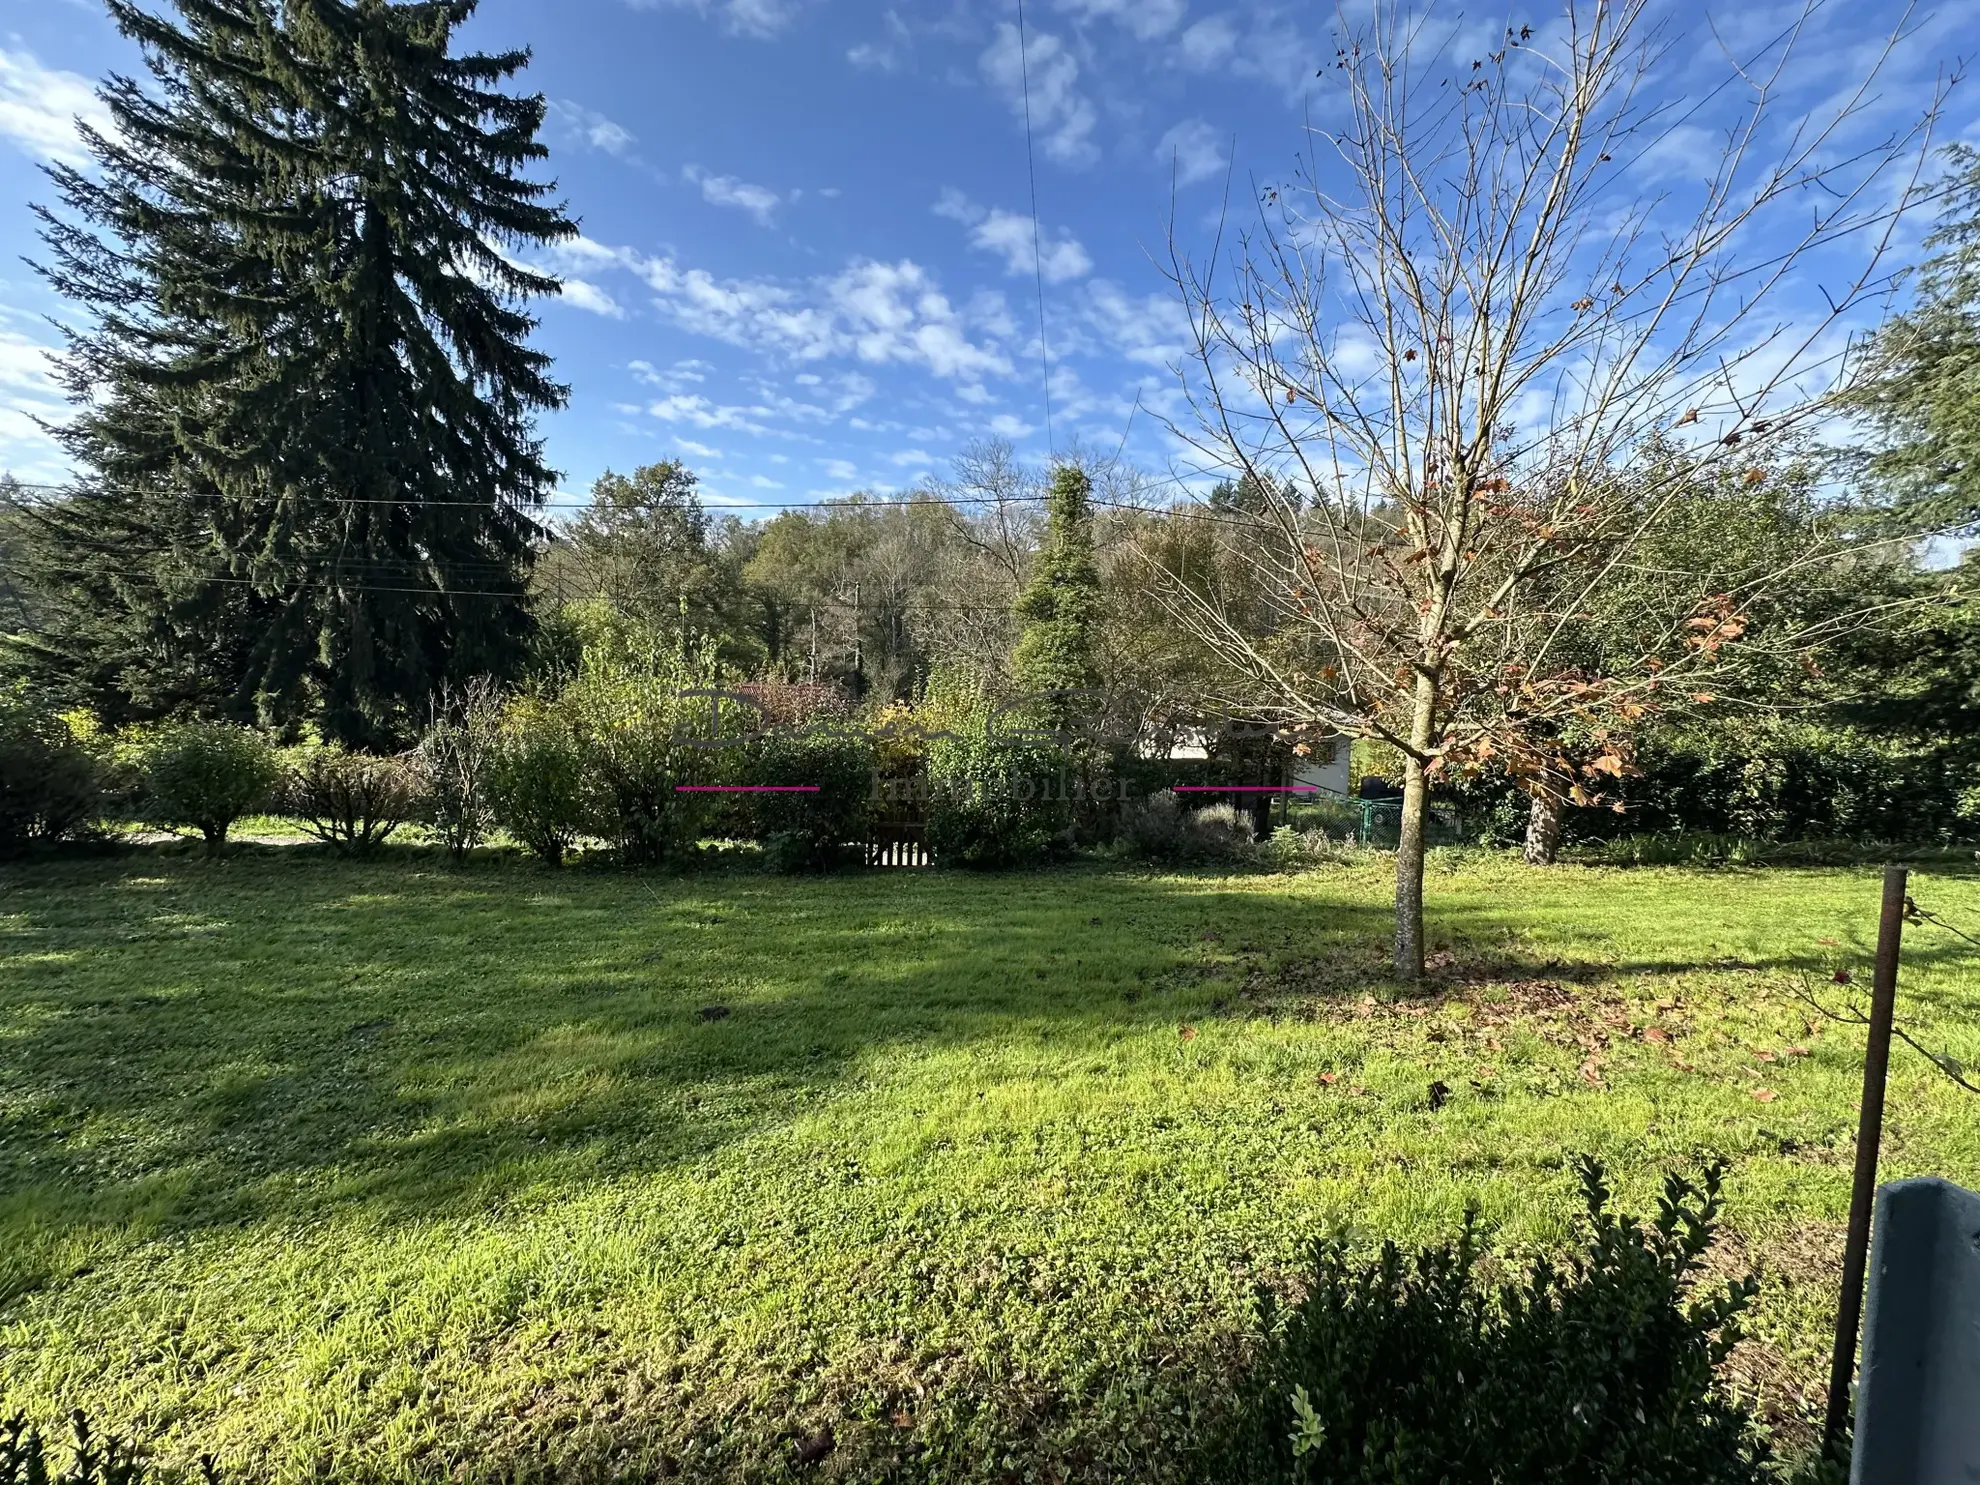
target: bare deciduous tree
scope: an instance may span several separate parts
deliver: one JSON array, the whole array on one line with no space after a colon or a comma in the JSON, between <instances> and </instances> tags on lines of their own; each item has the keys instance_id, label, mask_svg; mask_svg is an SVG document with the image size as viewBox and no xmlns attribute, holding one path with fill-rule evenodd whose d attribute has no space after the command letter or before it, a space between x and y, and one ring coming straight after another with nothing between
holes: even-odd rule
<instances>
[{"instance_id":1,"label":"bare deciduous tree","mask_svg":"<svg viewBox=\"0 0 1980 1485\"><path fill-rule=\"evenodd\" d=\"M1549 27L1511 30L1479 57L1451 56L1456 25L1390 3L1342 30L1326 77L1336 89L1291 185L1261 191L1260 225L1200 263L1173 248L1173 281L1189 307L1193 338L1184 378L1193 416L1173 425L1209 470L1248 477L1267 496L1248 549L1248 623L1186 582L1163 585L1171 614L1221 659L1234 708L1392 744L1406 760L1394 955L1400 978L1423 974L1423 829L1427 791L1437 774L1496 756L1536 786L1585 799L1602 774L1627 768L1626 729L1655 708L1687 701L1736 654L1750 604L1831 551L1820 537L1787 562L1722 561L1652 584L1631 645L1593 659L1580 631L1689 491L1764 474L1754 444L1805 426L1829 409L1854 332L1875 318L1894 226L1917 192L1937 96L1874 139L1878 74L1902 36L1819 117L1779 118L1819 0L1753 57L1734 58L1704 105L1650 99L1671 45L1646 23L1646 0L1570 0ZM1693 183L1651 190L1677 143L1695 144L1708 113L1726 129ZM1551 738L1572 722L1604 742L1567 778Z\"/></svg>"}]
</instances>

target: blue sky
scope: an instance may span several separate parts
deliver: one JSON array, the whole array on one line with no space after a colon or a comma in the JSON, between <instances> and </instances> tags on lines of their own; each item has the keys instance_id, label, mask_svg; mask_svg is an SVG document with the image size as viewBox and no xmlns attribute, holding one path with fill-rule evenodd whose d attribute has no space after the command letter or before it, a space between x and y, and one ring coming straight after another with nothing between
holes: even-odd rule
<instances>
[{"instance_id":1,"label":"blue sky","mask_svg":"<svg viewBox=\"0 0 1980 1485\"><path fill-rule=\"evenodd\" d=\"M524 43L536 52L523 84L551 99L552 168L584 235L554 260L570 280L564 300L543 305L540 338L573 388L570 408L544 421L552 458L573 498L601 471L677 455L700 473L712 503L769 505L913 485L973 438L1003 434L1033 457L1047 453L1035 267L1042 265L1054 440L1128 451L1155 469L1175 456L1161 418L1179 410L1171 366L1181 349L1180 309L1160 273L1171 223L1193 250L1207 245L1229 175L1234 211L1247 212L1253 183L1282 175L1300 146L1318 66L1331 55L1332 8L1225 0L1026 0L1041 264L1034 264L1014 4L972 0L485 0L467 39L491 48ZM91 110L90 84L134 60L96 6L81 0L0 0L0 463L26 480L60 477L62 459L30 419L59 412L38 349L55 339L44 318L61 310L19 260L36 249L25 204L49 195L35 162L74 151L67 118ZM1897 10L1835 4L1820 19L1806 99L1830 95ZM1959 45L1956 5L1923 13L1885 88L1895 110L1908 105ZM1712 46L1696 7L1670 4L1663 21L1675 46L1666 89L1703 85L1692 59ZM1759 36L1793 10L1761 0L1715 13L1720 36ZM1958 99L1949 134L1972 133L1973 99ZM1464 19L1451 7L1453 25L1490 37L1504 19Z\"/></svg>"}]
</instances>

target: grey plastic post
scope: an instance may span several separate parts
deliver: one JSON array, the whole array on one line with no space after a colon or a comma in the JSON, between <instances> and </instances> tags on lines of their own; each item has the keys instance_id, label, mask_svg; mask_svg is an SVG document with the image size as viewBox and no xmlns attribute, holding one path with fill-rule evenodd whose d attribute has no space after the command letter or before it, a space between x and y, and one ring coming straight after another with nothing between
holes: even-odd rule
<instances>
[{"instance_id":1,"label":"grey plastic post","mask_svg":"<svg viewBox=\"0 0 1980 1485\"><path fill-rule=\"evenodd\" d=\"M1936 1178L1892 1182L1878 1191L1854 1438L1851 1485L1980 1485L1980 1195Z\"/></svg>"}]
</instances>

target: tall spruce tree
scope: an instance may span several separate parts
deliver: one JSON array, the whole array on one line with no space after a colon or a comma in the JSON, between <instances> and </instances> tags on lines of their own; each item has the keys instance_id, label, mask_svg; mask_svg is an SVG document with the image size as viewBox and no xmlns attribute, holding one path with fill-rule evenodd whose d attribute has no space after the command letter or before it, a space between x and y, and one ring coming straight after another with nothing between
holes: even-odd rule
<instances>
[{"instance_id":1,"label":"tall spruce tree","mask_svg":"<svg viewBox=\"0 0 1980 1485\"><path fill-rule=\"evenodd\" d=\"M1046 697L1039 708L1049 726L1064 728L1093 709L1080 698L1049 694L1092 689L1101 680L1095 650L1102 605L1099 574L1094 555L1090 479L1079 467L1066 463L1056 471L1048 496L1048 529L1037 562L1014 607L1024 626L1012 655L1012 679L1025 692Z\"/></svg>"},{"instance_id":2,"label":"tall spruce tree","mask_svg":"<svg viewBox=\"0 0 1980 1485\"><path fill-rule=\"evenodd\" d=\"M444 681L518 665L531 628L525 585L540 533L529 513L553 483L531 417L566 400L546 355L529 347L528 299L560 287L511 255L577 230L527 168L542 158L543 99L503 91L528 53L450 55L450 42L477 0L172 0L176 19L107 0L116 24L141 46L153 86L114 76L102 91L116 129L86 135L97 169L51 168L61 209L40 209L51 285L90 314L70 335L62 374L78 412L60 435L86 475L74 496L43 509L35 563L56 603L48 630L24 649L31 669L113 714L208 709L283 723L312 716L327 735L360 745L389 744Z\"/></svg>"},{"instance_id":3,"label":"tall spruce tree","mask_svg":"<svg viewBox=\"0 0 1980 1485\"><path fill-rule=\"evenodd\" d=\"M1980 523L1980 149L1958 144L1947 151L1951 165L1939 225L1923 244L1931 254L1917 270L1915 304L1878 330L1853 395L1854 405L1886 434L1884 446L1870 459L1870 473L1897 501L1896 515L1910 529L1971 533Z\"/></svg>"}]
</instances>

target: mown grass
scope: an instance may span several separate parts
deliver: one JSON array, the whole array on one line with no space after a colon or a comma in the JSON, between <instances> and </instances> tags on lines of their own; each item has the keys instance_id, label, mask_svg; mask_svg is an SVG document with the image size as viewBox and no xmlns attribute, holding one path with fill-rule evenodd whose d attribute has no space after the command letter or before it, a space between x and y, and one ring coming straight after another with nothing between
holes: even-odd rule
<instances>
[{"instance_id":1,"label":"mown grass","mask_svg":"<svg viewBox=\"0 0 1980 1485\"><path fill-rule=\"evenodd\" d=\"M1441 981L1432 994L1401 998L1382 982L1386 886L1380 861L1289 876L1070 871L1001 878L901 871L805 881L448 866L416 851L345 864L310 847L263 847L216 861L173 848L0 871L0 1399L43 1417L82 1404L183 1460L205 1450L280 1479L658 1475L697 1479L1157 1480L1171 1476L1244 1355L1254 1282L1288 1272L1312 1234L1342 1224L1368 1239L1441 1236L1474 1199L1504 1246L1545 1247L1564 1238L1575 1151L1602 1155L1639 1209L1666 1168L1716 1155L1730 1161L1731 1262L1759 1261L1771 1275L1741 1374L1790 1415L1822 1377L1860 1074L1861 1033L1811 1022L1788 989L1798 976L1867 968L1878 894L1875 871L1528 870L1500 859L1447 857L1430 884ZM1894 1063L1886 1175L1935 1172L1980 1185L1980 1105L1909 1053ZM1906 967L1906 1013L1935 1044L1980 1063L1980 967L1937 930L1915 928ZM1935 867L1915 891L1952 920L1980 924L1980 880Z\"/></svg>"}]
</instances>

